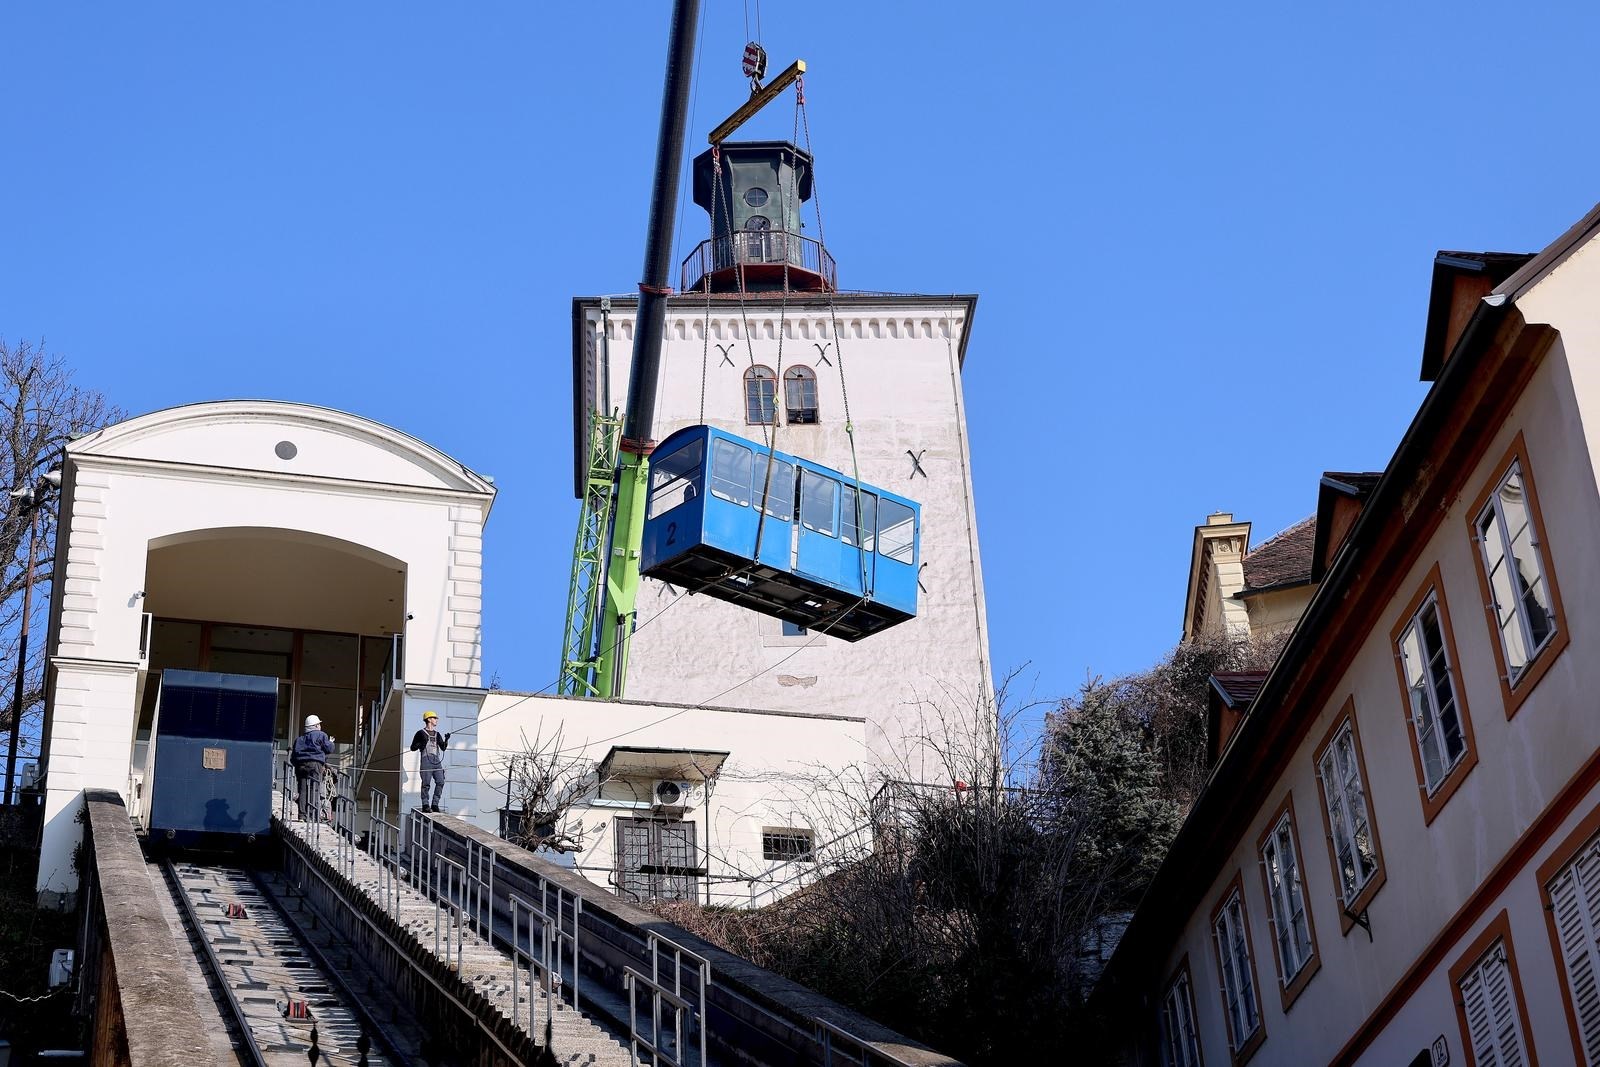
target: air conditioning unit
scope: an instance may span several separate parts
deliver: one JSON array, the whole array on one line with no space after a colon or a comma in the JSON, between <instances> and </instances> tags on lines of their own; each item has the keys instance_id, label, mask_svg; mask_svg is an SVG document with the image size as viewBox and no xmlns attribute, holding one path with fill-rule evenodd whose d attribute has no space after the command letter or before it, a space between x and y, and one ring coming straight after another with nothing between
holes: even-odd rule
<instances>
[{"instance_id":1,"label":"air conditioning unit","mask_svg":"<svg viewBox=\"0 0 1600 1067\"><path fill-rule=\"evenodd\" d=\"M651 798L651 808L658 810L684 810L697 800L698 784L690 781L674 780L659 780L654 783Z\"/></svg>"}]
</instances>

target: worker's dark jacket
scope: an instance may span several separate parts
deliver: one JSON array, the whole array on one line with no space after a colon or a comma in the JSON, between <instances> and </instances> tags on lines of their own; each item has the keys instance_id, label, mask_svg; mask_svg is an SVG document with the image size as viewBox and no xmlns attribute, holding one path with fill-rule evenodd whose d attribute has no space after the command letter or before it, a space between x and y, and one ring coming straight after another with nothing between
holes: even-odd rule
<instances>
[{"instance_id":1,"label":"worker's dark jacket","mask_svg":"<svg viewBox=\"0 0 1600 1067\"><path fill-rule=\"evenodd\" d=\"M319 729L307 731L295 739L290 762L297 766L311 763L325 764L327 755L333 753L333 745L328 735Z\"/></svg>"},{"instance_id":2,"label":"worker's dark jacket","mask_svg":"<svg viewBox=\"0 0 1600 1067\"><path fill-rule=\"evenodd\" d=\"M423 752L422 763L422 769L443 769L442 753L447 749L448 735L436 729L434 736L439 754L430 759L426 751L428 736L426 729L419 729L416 733L410 746L410 750Z\"/></svg>"}]
</instances>

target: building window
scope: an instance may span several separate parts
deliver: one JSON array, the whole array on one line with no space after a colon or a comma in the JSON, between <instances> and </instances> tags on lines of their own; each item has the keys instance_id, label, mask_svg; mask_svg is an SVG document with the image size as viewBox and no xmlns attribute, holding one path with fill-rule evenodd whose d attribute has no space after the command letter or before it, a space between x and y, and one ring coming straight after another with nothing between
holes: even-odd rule
<instances>
[{"instance_id":1,"label":"building window","mask_svg":"<svg viewBox=\"0 0 1600 1067\"><path fill-rule=\"evenodd\" d=\"M1496 635L1494 649L1508 718L1513 714L1544 670L1566 644L1566 629L1559 594L1551 568L1535 487L1526 460L1525 444L1519 433L1507 455L1495 466L1496 476L1475 503L1469 515L1473 539L1478 548L1480 563L1479 579L1487 621Z\"/></svg>"},{"instance_id":2,"label":"building window","mask_svg":"<svg viewBox=\"0 0 1600 1067\"><path fill-rule=\"evenodd\" d=\"M1591 1067L1600 1066L1600 808L1596 808L1582 821L1537 869L1550 940L1559 951L1564 1006L1576 1061Z\"/></svg>"},{"instance_id":3,"label":"building window","mask_svg":"<svg viewBox=\"0 0 1600 1067\"><path fill-rule=\"evenodd\" d=\"M1381 851L1365 786L1366 774L1355 723L1353 701L1348 702L1314 756L1332 865L1340 892L1342 927L1346 934L1354 924L1354 919L1366 906L1383 882Z\"/></svg>"},{"instance_id":4,"label":"building window","mask_svg":"<svg viewBox=\"0 0 1600 1067\"><path fill-rule=\"evenodd\" d=\"M1431 821L1476 761L1470 722L1456 668L1457 659L1439 570L1436 564L1392 635L1396 647L1397 667L1411 725L1409 734L1427 821Z\"/></svg>"},{"instance_id":5,"label":"building window","mask_svg":"<svg viewBox=\"0 0 1600 1067\"><path fill-rule=\"evenodd\" d=\"M771 861L813 861L814 835L812 830L791 828L764 828L762 838L764 859Z\"/></svg>"},{"instance_id":6,"label":"building window","mask_svg":"<svg viewBox=\"0 0 1600 1067\"><path fill-rule=\"evenodd\" d=\"M1317 970L1318 964L1314 932L1308 910L1291 799L1286 801L1278 816L1258 844L1260 862L1274 936L1274 948L1286 1009Z\"/></svg>"},{"instance_id":7,"label":"building window","mask_svg":"<svg viewBox=\"0 0 1600 1067\"><path fill-rule=\"evenodd\" d=\"M744 376L746 420L749 425L770 425L775 423L776 378L771 369L760 365L749 367Z\"/></svg>"},{"instance_id":8,"label":"building window","mask_svg":"<svg viewBox=\"0 0 1600 1067\"><path fill-rule=\"evenodd\" d=\"M784 388L787 422L791 424L815 424L818 420L818 399L816 375L810 367L797 366L784 371Z\"/></svg>"},{"instance_id":9,"label":"building window","mask_svg":"<svg viewBox=\"0 0 1600 1067\"><path fill-rule=\"evenodd\" d=\"M1510 936L1507 913L1503 910L1449 973L1464 1043L1470 1050L1474 1061L1481 1067L1520 1067L1533 1061L1533 1053Z\"/></svg>"},{"instance_id":10,"label":"building window","mask_svg":"<svg viewBox=\"0 0 1600 1067\"><path fill-rule=\"evenodd\" d=\"M1162 1067L1202 1067L1195 1017L1193 993L1186 959L1180 966L1179 971L1168 986L1163 1000L1161 1022Z\"/></svg>"},{"instance_id":11,"label":"building window","mask_svg":"<svg viewBox=\"0 0 1600 1067\"><path fill-rule=\"evenodd\" d=\"M1218 963L1221 991L1229 1035L1229 1044L1236 1062L1242 1062L1264 1038L1250 938L1246 923L1241 880L1238 875L1212 918L1213 941Z\"/></svg>"}]
</instances>

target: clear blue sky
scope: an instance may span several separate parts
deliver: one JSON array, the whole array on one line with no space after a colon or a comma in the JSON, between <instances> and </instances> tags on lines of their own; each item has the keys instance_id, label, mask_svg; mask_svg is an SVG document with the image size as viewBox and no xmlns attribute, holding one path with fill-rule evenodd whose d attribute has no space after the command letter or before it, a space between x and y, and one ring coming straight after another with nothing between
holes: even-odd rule
<instances>
[{"instance_id":1,"label":"clear blue sky","mask_svg":"<svg viewBox=\"0 0 1600 1067\"><path fill-rule=\"evenodd\" d=\"M1026 665L1039 696L1149 663L1178 637L1192 525L1217 508L1253 521L1260 539L1311 512L1320 470L1381 467L1424 392L1416 380L1431 257L1438 248L1537 250L1600 199L1592 51L1600 26L1594 4L912 4L767 1L761 27L775 66L803 55L828 235L847 288L982 294L965 375L996 668ZM98 4L12 1L0 9L7 75L0 110L6 161L0 169L0 336L46 340L91 384L133 413L203 399L258 395L334 405L401 427L497 478L502 491L488 534L486 664L508 687L541 688L556 667L576 506L570 480L570 297L630 290L639 274L669 4L486 3ZM707 0L695 136L739 102L744 5ZM701 238L705 216L690 207L679 250ZM786 135L778 118L753 132Z\"/></svg>"}]
</instances>

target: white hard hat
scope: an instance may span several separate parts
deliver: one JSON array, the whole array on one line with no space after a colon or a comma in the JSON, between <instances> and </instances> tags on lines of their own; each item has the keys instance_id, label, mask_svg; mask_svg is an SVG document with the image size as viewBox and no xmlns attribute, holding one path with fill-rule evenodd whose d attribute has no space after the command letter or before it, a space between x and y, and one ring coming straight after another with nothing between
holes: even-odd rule
<instances>
[{"instance_id":1,"label":"white hard hat","mask_svg":"<svg viewBox=\"0 0 1600 1067\"><path fill-rule=\"evenodd\" d=\"M321 720L317 715L313 714L307 716L304 722L304 726L307 730L321 727Z\"/></svg>"}]
</instances>

